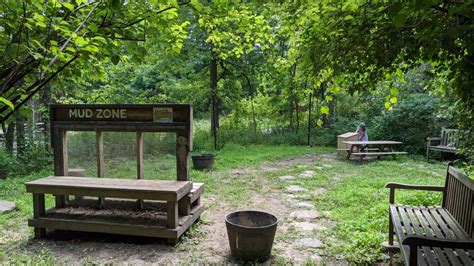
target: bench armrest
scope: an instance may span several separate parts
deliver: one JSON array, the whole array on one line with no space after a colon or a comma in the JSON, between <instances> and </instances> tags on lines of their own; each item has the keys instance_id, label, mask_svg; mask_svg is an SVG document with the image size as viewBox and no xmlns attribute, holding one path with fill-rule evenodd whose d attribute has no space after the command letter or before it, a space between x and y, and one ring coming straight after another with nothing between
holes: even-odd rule
<instances>
[{"instance_id":1,"label":"bench armrest","mask_svg":"<svg viewBox=\"0 0 474 266\"><path fill-rule=\"evenodd\" d=\"M443 192L445 187L441 186L421 185L413 185L409 184L397 183L389 182L391 183L387 183L385 187L388 188L393 189L397 189L416 190L421 190L438 191Z\"/></svg>"},{"instance_id":2,"label":"bench armrest","mask_svg":"<svg viewBox=\"0 0 474 266\"><path fill-rule=\"evenodd\" d=\"M408 236L402 239L402 245L415 246L442 247L446 248L463 249L469 249L474 250L474 240L462 240L444 239L422 236Z\"/></svg>"},{"instance_id":3,"label":"bench armrest","mask_svg":"<svg viewBox=\"0 0 474 266\"><path fill-rule=\"evenodd\" d=\"M442 139L439 137L427 137L426 140L429 141L439 141Z\"/></svg>"},{"instance_id":4,"label":"bench armrest","mask_svg":"<svg viewBox=\"0 0 474 266\"><path fill-rule=\"evenodd\" d=\"M397 183L387 183L385 187L390 189L390 194L389 203L393 205L395 198L395 189L416 190L433 191L444 192L445 188L441 186L421 185L416 185Z\"/></svg>"}]
</instances>

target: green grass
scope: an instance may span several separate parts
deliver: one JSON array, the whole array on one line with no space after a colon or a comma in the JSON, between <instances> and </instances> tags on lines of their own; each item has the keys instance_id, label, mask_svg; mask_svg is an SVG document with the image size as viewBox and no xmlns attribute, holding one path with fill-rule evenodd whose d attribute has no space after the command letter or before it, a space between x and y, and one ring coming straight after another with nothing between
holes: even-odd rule
<instances>
[{"instance_id":1,"label":"green grass","mask_svg":"<svg viewBox=\"0 0 474 266\"><path fill-rule=\"evenodd\" d=\"M312 179L300 179L294 183L304 187L311 191L320 187L326 188L327 192L319 196L313 195L311 200L324 215L335 222L335 226L325 233L325 237L333 240L327 241L326 254L358 263L370 263L387 259L381 244L388 239L388 190L384 185L389 182L396 182L416 184L422 184L443 185L445 165L441 163L427 163L418 157L401 157L394 160L390 158L362 163L343 160L336 160L317 162L304 170L314 170L318 173ZM441 193L435 192L418 192L396 191L396 202L411 205L441 205ZM301 169L291 169L283 174L293 174Z\"/></svg>"},{"instance_id":2,"label":"green grass","mask_svg":"<svg viewBox=\"0 0 474 266\"><path fill-rule=\"evenodd\" d=\"M326 188L328 192L319 196L313 195L310 199L325 216L333 220L334 225L326 234L329 244L325 249L326 254L333 257L342 258L359 263L366 263L386 259L380 244L387 239L388 215L388 190L383 187L388 182L441 185L444 180L443 176L445 167L442 163L427 163L417 157L401 157L395 160L390 158L365 163L353 162L337 159L324 159L311 163L303 163L306 167L302 168L298 165L287 166L262 176L259 166L263 162L273 162L277 160L311 154L333 152L332 148L315 148L296 146L271 146L259 145L244 147L233 145L228 145L216 154L215 171L210 172L191 170L191 180L206 183L206 197L214 197L219 204L224 204L228 207L243 207L252 195L264 195L268 192L283 192L285 187L277 177L286 174L296 175L303 170L314 170L317 174L312 178L298 179L295 184L305 187L310 191L320 188ZM24 187L25 182L47 176L53 173L50 169L23 177L0 181L0 198L15 201L19 210L0 216L0 261L11 263L28 263L53 264L61 260L49 253L47 245L34 250L29 247L32 231L27 225L27 220L32 214L31 195L27 194ZM170 155L164 155L145 158L145 177L149 179L175 179L175 157ZM420 193L404 191L396 194L396 201L408 204L439 204L440 194L425 192ZM105 175L109 177L134 178L136 174L135 161L116 160L108 163ZM185 237L198 237L206 232L200 231L199 226L194 226ZM80 167L85 167L88 175L95 175L95 168L93 164L84 162ZM240 175L233 174L234 169L243 169L248 171ZM286 261L276 252L275 257L277 263ZM53 197L47 197L47 206L53 206Z\"/></svg>"}]
</instances>

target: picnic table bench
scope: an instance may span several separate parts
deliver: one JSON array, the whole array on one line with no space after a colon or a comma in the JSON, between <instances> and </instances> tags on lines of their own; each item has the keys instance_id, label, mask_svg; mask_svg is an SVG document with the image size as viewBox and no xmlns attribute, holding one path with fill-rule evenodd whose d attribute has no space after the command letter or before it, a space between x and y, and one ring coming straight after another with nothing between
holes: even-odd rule
<instances>
[{"instance_id":1,"label":"picnic table bench","mask_svg":"<svg viewBox=\"0 0 474 266\"><path fill-rule=\"evenodd\" d=\"M199 198L203 191L203 184L182 181L100 178L63 176L52 176L26 183L27 192L33 193L33 201L34 217L28 221L29 225L35 228L35 237L44 237L46 229L57 230L68 230L107 233L124 234L167 238L171 242L176 241L193 222L197 220L203 211L203 207L199 203ZM62 206L45 210L45 194L60 195L71 195L80 196L76 200L68 201ZM138 215L129 218L126 216L137 209L148 212L145 217ZM100 203L96 198L82 198L83 196L102 197L108 197ZM107 210L101 211L104 207L111 205ZM140 203L135 200L148 200ZM135 201L125 200L134 199Z\"/></svg>"},{"instance_id":2,"label":"picnic table bench","mask_svg":"<svg viewBox=\"0 0 474 266\"><path fill-rule=\"evenodd\" d=\"M401 250L407 265L474 265L474 181L449 164L444 186L411 185L395 183L389 183L385 186L390 189L389 208L389 247L394 248L394 236L395 232L399 241ZM443 193L442 205L438 207L426 207L399 205L394 203L395 193L397 189L431 191Z\"/></svg>"},{"instance_id":3,"label":"picnic table bench","mask_svg":"<svg viewBox=\"0 0 474 266\"><path fill-rule=\"evenodd\" d=\"M345 150L347 153L347 159L350 159L351 155L360 156L360 160L365 156L377 156L378 159L382 156L387 156L391 155L395 157L397 155L401 155L408 154L405 152L398 152L393 150L393 146L402 144L402 142L394 141L343 141L351 147Z\"/></svg>"}]
</instances>

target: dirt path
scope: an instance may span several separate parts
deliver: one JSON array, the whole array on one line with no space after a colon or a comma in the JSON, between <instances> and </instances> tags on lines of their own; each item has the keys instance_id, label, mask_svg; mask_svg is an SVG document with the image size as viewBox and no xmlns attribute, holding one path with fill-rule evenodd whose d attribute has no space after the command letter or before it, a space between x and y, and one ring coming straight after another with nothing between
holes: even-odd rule
<instances>
[{"instance_id":1,"label":"dirt path","mask_svg":"<svg viewBox=\"0 0 474 266\"><path fill-rule=\"evenodd\" d=\"M258 176L260 183L271 184L267 190L261 193L250 193L251 197L238 207L232 206L209 193L204 194L202 200L206 208L199 225L191 228L191 237L185 235L177 246L171 246L160 240L135 237L114 236L99 234L77 233L58 233L47 239L30 241L26 248L30 251L35 253L45 251L62 262L89 262L127 264L162 263L223 263L231 261L228 241L224 220L226 214L237 209L249 209L269 211L279 217L280 221L274 246L272 263L302 262L325 263L330 260L324 256L323 248L326 241L322 234L332 223L324 217L308 199L312 195L325 193L325 189L316 187L312 192L293 184L298 180L313 177L319 168L312 170L304 170L311 164L335 159L335 154L323 154L321 155L307 155L293 159L270 162L265 162L258 167L248 168L242 168L213 173L214 178L237 178L250 175ZM278 174L285 171L285 175Z\"/></svg>"}]
</instances>

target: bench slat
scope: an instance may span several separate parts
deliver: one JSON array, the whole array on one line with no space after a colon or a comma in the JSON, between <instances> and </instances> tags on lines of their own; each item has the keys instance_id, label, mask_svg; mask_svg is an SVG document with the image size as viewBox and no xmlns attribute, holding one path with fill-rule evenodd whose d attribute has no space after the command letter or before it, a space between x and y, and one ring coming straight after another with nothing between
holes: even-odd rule
<instances>
[{"instance_id":1,"label":"bench slat","mask_svg":"<svg viewBox=\"0 0 474 266\"><path fill-rule=\"evenodd\" d=\"M447 239L470 240L469 236L464 232L462 228L452 217L446 209L439 207L419 207L395 205L391 204L390 210L396 234L400 242L406 235L413 235L435 237L442 239ZM474 259L474 255L472 250L454 249L434 247L421 247L418 251L418 264L438 265L436 264L447 265L471 265ZM408 245L402 245L402 250L406 259L408 258L410 250Z\"/></svg>"},{"instance_id":2,"label":"bench slat","mask_svg":"<svg viewBox=\"0 0 474 266\"><path fill-rule=\"evenodd\" d=\"M448 217L449 213L444 209L431 209L429 211L441 228L442 231L446 237L446 238L451 239L468 239L466 235L459 230L459 225L456 223L448 223L441 217ZM470 260L462 249L454 249L457 253L459 258L463 261L463 265L464 264ZM456 227L456 230L451 229Z\"/></svg>"},{"instance_id":3,"label":"bench slat","mask_svg":"<svg viewBox=\"0 0 474 266\"><path fill-rule=\"evenodd\" d=\"M372 156L389 155L402 155L409 154L406 152L354 152L356 153L351 153L351 155L361 156L362 155Z\"/></svg>"},{"instance_id":4,"label":"bench slat","mask_svg":"<svg viewBox=\"0 0 474 266\"><path fill-rule=\"evenodd\" d=\"M190 192L192 188L192 183L188 181L149 180L103 178L83 177L57 176L51 176L46 178L40 179L26 183L27 192L36 193L47 193L61 195L96 196L126 198L141 199L166 200L177 201Z\"/></svg>"},{"instance_id":5,"label":"bench slat","mask_svg":"<svg viewBox=\"0 0 474 266\"><path fill-rule=\"evenodd\" d=\"M416 235L421 235L419 236L426 235L422 224L415 216L413 208L404 208L407 212L413 227ZM430 251L429 247L423 246L420 248L422 249L424 254L430 254L430 255L427 256L428 264L431 265L437 264L433 256L431 256L431 251ZM445 256L438 256L443 264L448 264L448 261L443 257ZM439 248L433 248L434 252L438 254L442 253L442 250Z\"/></svg>"}]
</instances>

